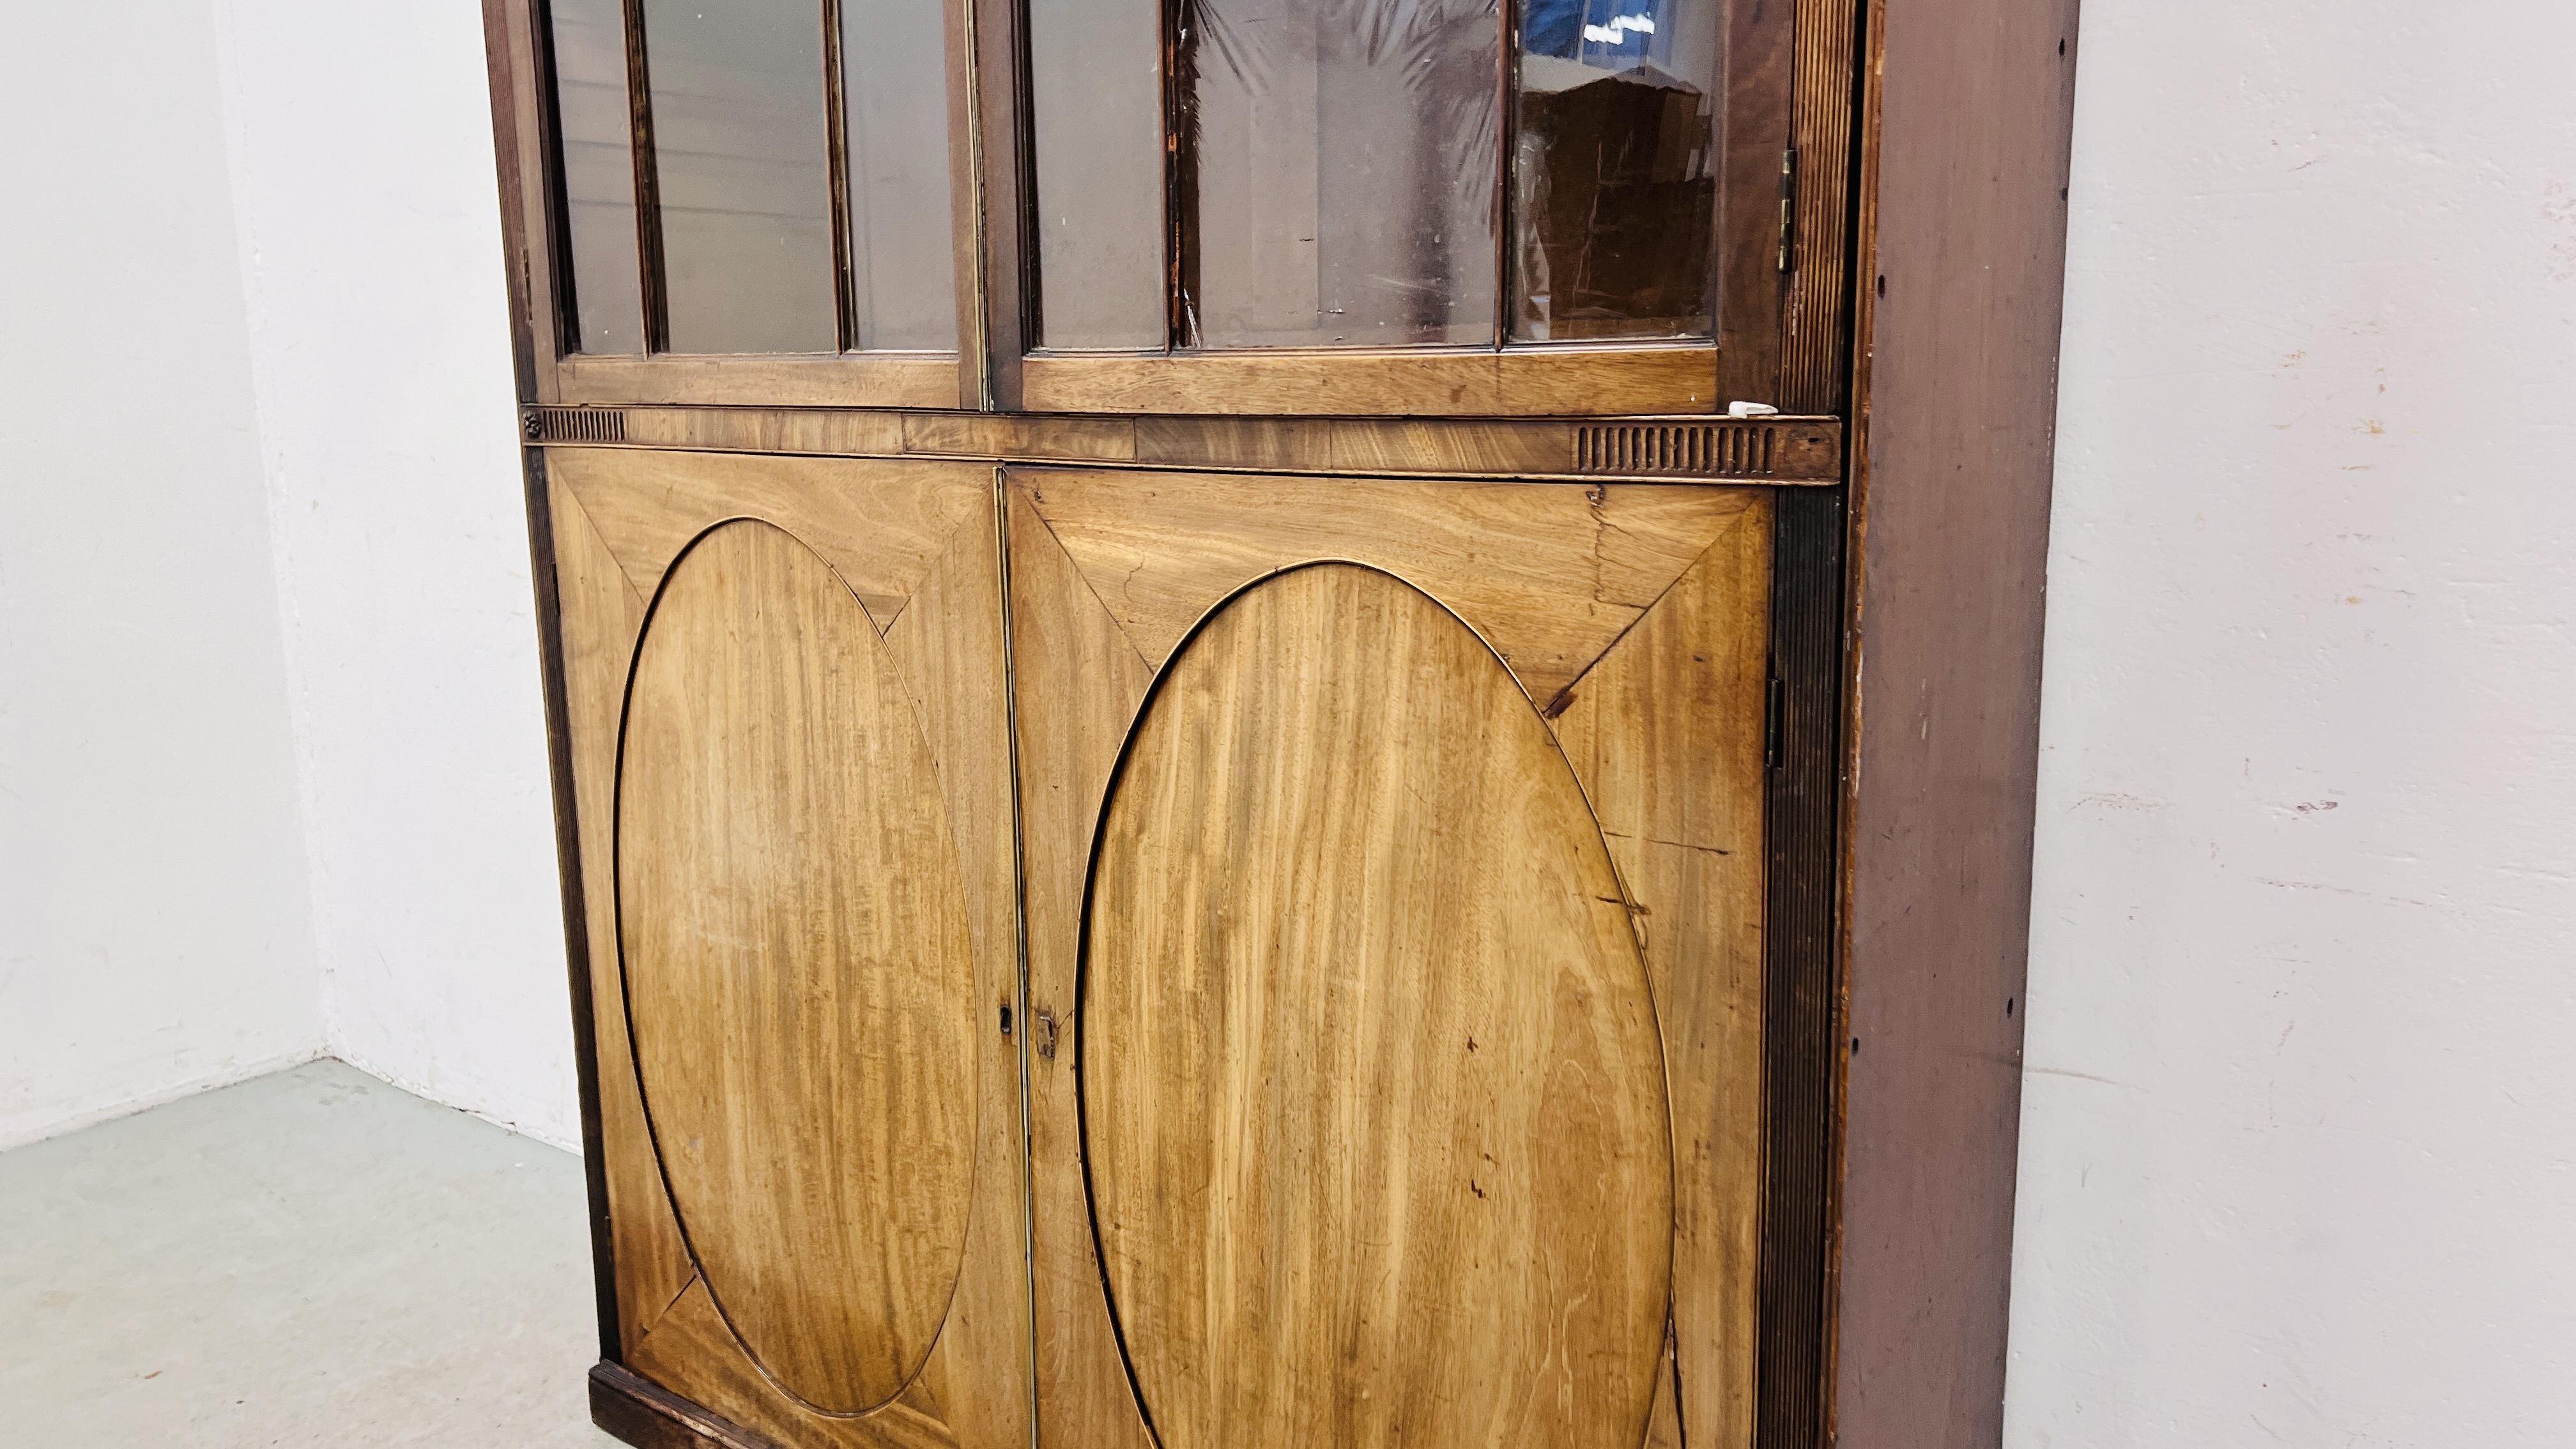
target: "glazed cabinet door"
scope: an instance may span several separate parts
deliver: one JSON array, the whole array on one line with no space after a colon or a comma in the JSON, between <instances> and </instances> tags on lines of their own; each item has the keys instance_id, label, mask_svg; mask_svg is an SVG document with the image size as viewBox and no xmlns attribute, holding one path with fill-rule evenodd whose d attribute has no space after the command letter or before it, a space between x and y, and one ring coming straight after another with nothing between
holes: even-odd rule
<instances>
[{"instance_id":1,"label":"glazed cabinet door","mask_svg":"<svg viewBox=\"0 0 2576 1449\"><path fill-rule=\"evenodd\" d=\"M1039 1443L1087 1449L1609 1449L1750 1442L1760 1162L1763 791L1771 494L1729 487L1363 480L1015 468L1008 487L1009 582L1024 824Z\"/></svg>"},{"instance_id":2,"label":"glazed cabinet door","mask_svg":"<svg viewBox=\"0 0 2576 1449\"><path fill-rule=\"evenodd\" d=\"M634 1373L763 1437L793 1445L1025 1446L1027 1333L1018 1061L1001 1027L1017 993L995 473L989 466L559 448L543 455L545 505L559 604L621 1362Z\"/></svg>"},{"instance_id":3,"label":"glazed cabinet door","mask_svg":"<svg viewBox=\"0 0 2576 1449\"><path fill-rule=\"evenodd\" d=\"M985 192L999 222L986 232L985 292L998 406L1042 412L1259 415L1586 416L1727 414L1740 401L1794 414L1836 412L1842 395L1856 0L1027 0L979 22Z\"/></svg>"}]
</instances>

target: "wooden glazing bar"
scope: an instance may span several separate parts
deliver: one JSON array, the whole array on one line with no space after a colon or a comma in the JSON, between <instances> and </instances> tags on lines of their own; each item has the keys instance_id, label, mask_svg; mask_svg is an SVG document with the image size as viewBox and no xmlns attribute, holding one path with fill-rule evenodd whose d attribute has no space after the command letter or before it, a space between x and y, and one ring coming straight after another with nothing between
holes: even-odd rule
<instances>
[{"instance_id":1,"label":"wooden glazing bar","mask_svg":"<svg viewBox=\"0 0 2576 1449\"><path fill-rule=\"evenodd\" d=\"M964 147L957 228L963 345L978 351L971 402L961 389L961 405L1016 407L1019 356L1036 324L1039 306L1030 241L1022 237L1033 187L1027 107L1027 57L1022 53L1019 3L984 6L975 0L953 0L951 70L962 82L950 92L952 143Z\"/></svg>"},{"instance_id":2,"label":"wooden glazing bar","mask_svg":"<svg viewBox=\"0 0 2576 1449\"><path fill-rule=\"evenodd\" d=\"M970 365L957 369L955 404L964 409L1015 409L1019 404L1019 365L1034 288L1028 285L1023 234L1030 190L1021 100L1025 93L1017 4L949 0L946 25L954 246L961 352Z\"/></svg>"},{"instance_id":3,"label":"wooden glazing bar","mask_svg":"<svg viewBox=\"0 0 2576 1449\"><path fill-rule=\"evenodd\" d=\"M852 234L845 84L842 54L841 0L821 0L828 200L833 265L836 347L845 354L858 346L865 330L852 265Z\"/></svg>"},{"instance_id":4,"label":"wooden glazing bar","mask_svg":"<svg viewBox=\"0 0 2576 1449\"><path fill-rule=\"evenodd\" d=\"M1162 90L1165 137L1164 225L1166 233L1166 345L1174 350L1198 345L1192 307L1201 293L1198 227L1198 173L1200 142L1193 101L1197 85L1197 43L1202 27L1198 0L1163 0Z\"/></svg>"},{"instance_id":5,"label":"wooden glazing bar","mask_svg":"<svg viewBox=\"0 0 2576 1449\"><path fill-rule=\"evenodd\" d=\"M943 408L956 404L958 360L953 353L903 353L725 356L665 354L644 358L582 354L564 358L558 367L560 400L578 404L673 404Z\"/></svg>"},{"instance_id":6,"label":"wooden glazing bar","mask_svg":"<svg viewBox=\"0 0 2576 1449\"><path fill-rule=\"evenodd\" d=\"M1633 348L1393 349L1274 350L1177 354L1037 354L1024 362L1024 402L1031 410L1061 412L1182 412L1241 415L1598 416L1719 412L1716 349L1703 344Z\"/></svg>"},{"instance_id":7,"label":"wooden glazing bar","mask_svg":"<svg viewBox=\"0 0 2576 1449\"><path fill-rule=\"evenodd\" d=\"M1498 45L1496 76L1498 138L1493 215L1495 281L1493 313L1494 347L1501 348L1512 335L1513 316L1520 286L1516 261L1516 211L1513 200L1519 140L1519 110L1516 79L1521 41L1521 2L1506 0L1497 5Z\"/></svg>"},{"instance_id":8,"label":"wooden glazing bar","mask_svg":"<svg viewBox=\"0 0 2576 1449\"><path fill-rule=\"evenodd\" d=\"M629 101L634 173L639 279L645 349L648 354L663 354L669 347L669 325L658 173L643 0L624 0ZM568 389L562 396L578 400Z\"/></svg>"}]
</instances>

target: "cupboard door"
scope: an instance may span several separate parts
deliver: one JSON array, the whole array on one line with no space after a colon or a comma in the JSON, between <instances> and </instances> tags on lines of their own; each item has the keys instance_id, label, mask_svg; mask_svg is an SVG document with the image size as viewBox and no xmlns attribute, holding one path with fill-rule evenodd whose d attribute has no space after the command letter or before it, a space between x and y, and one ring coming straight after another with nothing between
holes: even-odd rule
<instances>
[{"instance_id":1,"label":"cupboard door","mask_svg":"<svg viewBox=\"0 0 2576 1449\"><path fill-rule=\"evenodd\" d=\"M1321 480L1039 469L1013 471L1008 526L1033 1045L1030 1082L1040 1441L1104 1449L1543 1445L1606 1449L1750 1441L1760 1143L1762 812L1770 495L1715 487Z\"/></svg>"},{"instance_id":2,"label":"cupboard door","mask_svg":"<svg viewBox=\"0 0 2576 1449\"><path fill-rule=\"evenodd\" d=\"M550 449L544 463L562 628L623 1364L704 1408L783 1444L1018 1446L1027 1441L1019 1066L1001 1025L1017 991L994 473L980 465Z\"/></svg>"}]
</instances>

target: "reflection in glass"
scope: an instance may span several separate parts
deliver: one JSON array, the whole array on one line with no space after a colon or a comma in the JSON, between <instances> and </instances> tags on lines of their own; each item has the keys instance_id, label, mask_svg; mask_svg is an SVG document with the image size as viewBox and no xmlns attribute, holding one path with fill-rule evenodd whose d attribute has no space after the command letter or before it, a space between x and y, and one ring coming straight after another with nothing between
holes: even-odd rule
<instances>
[{"instance_id":1,"label":"reflection in glass","mask_svg":"<svg viewBox=\"0 0 2576 1449\"><path fill-rule=\"evenodd\" d=\"M557 113L576 319L575 336L567 340L567 351L640 354L644 349L623 17L620 0L555 0L551 7Z\"/></svg>"},{"instance_id":2,"label":"reflection in glass","mask_svg":"<svg viewBox=\"0 0 2576 1449\"><path fill-rule=\"evenodd\" d=\"M1164 216L1164 154L1159 0L1027 0L1032 120L1035 146L1037 243L1040 272L1039 345L1056 349L1158 350L1166 343Z\"/></svg>"},{"instance_id":3,"label":"reflection in glass","mask_svg":"<svg viewBox=\"0 0 2576 1449\"><path fill-rule=\"evenodd\" d=\"M840 34L846 134L854 348L954 350L958 337L943 10L939 0L841 0Z\"/></svg>"},{"instance_id":4,"label":"reflection in glass","mask_svg":"<svg viewBox=\"0 0 2576 1449\"><path fill-rule=\"evenodd\" d=\"M737 0L714 6L699 0L643 0L669 344L674 352L833 352L837 345L821 9L810 0Z\"/></svg>"},{"instance_id":5,"label":"reflection in glass","mask_svg":"<svg viewBox=\"0 0 2576 1449\"><path fill-rule=\"evenodd\" d=\"M1713 331L1709 263L1714 199L1712 109L1720 16L1717 0L1525 0L1517 81L1517 153L1513 169L1516 275L1514 339L1708 336Z\"/></svg>"},{"instance_id":6,"label":"reflection in glass","mask_svg":"<svg viewBox=\"0 0 2576 1449\"><path fill-rule=\"evenodd\" d=\"M1175 192L1196 242L1184 259L1184 331L1209 348L1493 342L1495 305L1494 189L1499 168L1498 55L1501 27L1495 0L1189 0L1181 36L1182 170Z\"/></svg>"}]
</instances>

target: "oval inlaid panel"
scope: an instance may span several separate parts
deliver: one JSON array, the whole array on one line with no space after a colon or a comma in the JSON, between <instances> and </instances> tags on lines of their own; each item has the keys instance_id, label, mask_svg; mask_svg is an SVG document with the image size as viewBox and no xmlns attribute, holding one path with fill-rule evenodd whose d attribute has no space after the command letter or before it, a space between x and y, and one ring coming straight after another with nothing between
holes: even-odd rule
<instances>
[{"instance_id":1,"label":"oval inlaid panel","mask_svg":"<svg viewBox=\"0 0 2576 1449\"><path fill-rule=\"evenodd\" d=\"M673 566L638 649L623 746L617 831L620 926L639 1077L673 1201L712 1295L744 1345L782 1386L820 1409L853 1413L890 1400L921 1367L946 1316L967 1232L974 1113L976 999L959 871L931 755L904 685L861 605L822 559L775 526L740 520L712 529Z\"/></svg>"},{"instance_id":2,"label":"oval inlaid panel","mask_svg":"<svg viewBox=\"0 0 2576 1449\"><path fill-rule=\"evenodd\" d=\"M1359 565L1306 566L1248 589L1186 643L1151 697L1107 806L1093 884L1080 1027L1087 1160L1109 1287L1138 1390L1165 1449L1637 1448L1652 1404L1666 1321L1673 1230L1668 1115L1658 1035L1643 965L1602 836L1563 754L1499 658L1453 614L1402 581Z\"/></svg>"}]
</instances>

